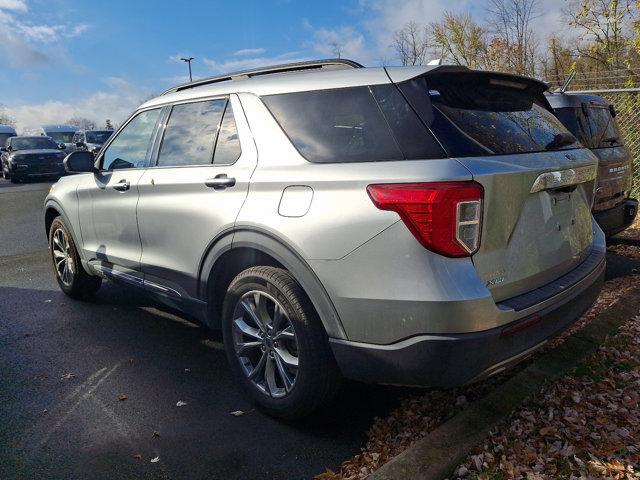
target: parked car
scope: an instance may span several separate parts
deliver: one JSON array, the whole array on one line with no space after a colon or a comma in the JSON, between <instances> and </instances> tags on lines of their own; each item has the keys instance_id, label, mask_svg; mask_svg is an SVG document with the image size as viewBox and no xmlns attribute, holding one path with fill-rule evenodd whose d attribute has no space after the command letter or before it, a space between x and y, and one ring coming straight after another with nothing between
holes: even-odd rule
<instances>
[{"instance_id":1,"label":"parked car","mask_svg":"<svg viewBox=\"0 0 640 480\"><path fill-rule=\"evenodd\" d=\"M0 147L4 147L8 138L12 137L17 135L15 128L9 125L6 125L0 124Z\"/></svg>"},{"instance_id":2,"label":"parked car","mask_svg":"<svg viewBox=\"0 0 640 480\"><path fill-rule=\"evenodd\" d=\"M70 125L41 125L43 126L31 127L24 127L22 135L36 136L41 135L50 137L59 144L64 144L69 151L73 150L73 145L72 140L73 136L78 129L74 126Z\"/></svg>"},{"instance_id":3,"label":"parked car","mask_svg":"<svg viewBox=\"0 0 640 480\"><path fill-rule=\"evenodd\" d=\"M100 150L105 142L110 138L114 131L112 130L79 130L74 135L72 140L73 150L85 150L97 154Z\"/></svg>"},{"instance_id":4,"label":"parked car","mask_svg":"<svg viewBox=\"0 0 640 480\"><path fill-rule=\"evenodd\" d=\"M66 155L52 138L41 136L12 136L7 141L6 146L1 148L1 161L3 178L10 179L14 184L29 178L56 177L66 174L63 163Z\"/></svg>"},{"instance_id":5,"label":"parked car","mask_svg":"<svg viewBox=\"0 0 640 480\"><path fill-rule=\"evenodd\" d=\"M593 209L594 217L607 236L612 236L624 230L633 223L638 209L638 200L630 198L632 183L633 168L631 152L624 144L616 119L615 108L603 98L595 95L575 94L557 92L548 94L547 98L555 113L565 126L570 131L588 148L598 157L599 165L595 199Z\"/></svg>"},{"instance_id":6,"label":"parked car","mask_svg":"<svg viewBox=\"0 0 640 480\"><path fill-rule=\"evenodd\" d=\"M337 60L286 65L211 78L175 87L142 105L94 157L88 152L74 152L65 159L66 170L75 174L59 180L45 200L45 222L57 283L68 296L79 297L95 294L104 278L146 290L212 328L221 328L229 364L249 396L271 415L298 418L327 403L343 377L376 383L449 387L486 378L523 359L576 320L592 303L601 289L605 265L605 238L590 214L598 161L556 118L543 94L547 85L530 78L449 66L361 68L353 62Z\"/></svg>"}]
</instances>

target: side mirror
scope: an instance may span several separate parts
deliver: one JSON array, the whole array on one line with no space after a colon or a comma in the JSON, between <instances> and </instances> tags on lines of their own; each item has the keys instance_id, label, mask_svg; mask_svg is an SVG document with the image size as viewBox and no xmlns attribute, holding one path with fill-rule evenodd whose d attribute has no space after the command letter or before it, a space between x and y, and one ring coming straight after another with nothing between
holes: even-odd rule
<instances>
[{"instance_id":1,"label":"side mirror","mask_svg":"<svg viewBox=\"0 0 640 480\"><path fill-rule=\"evenodd\" d=\"M76 146L77 148L81 148L85 146L84 142L76 142Z\"/></svg>"},{"instance_id":2,"label":"side mirror","mask_svg":"<svg viewBox=\"0 0 640 480\"><path fill-rule=\"evenodd\" d=\"M61 150L65 150L66 149L66 145L62 142L58 144L58 148Z\"/></svg>"},{"instance_id":3,"label":"side mirror","mask_svg":"<svg viewBox=\"0 0 640 480\"><path fill-rule=\"evenodd\" d=\"M609 110L611 114L612 117L615 118L617 114L615 107L613 104L609 104Z\"/></svg>"},{"instance_id":4,"label":"side mirror","mask_svg":"<svg viewBox=\"0 0 640 480\"><path fill-rule=\"evenodd\" d=\"M79 173L96 172L95 164L95 157L91 152L85 151L77 151L69 154L63 161L65 169L68 173Z\"/></svg>"}]
</instances>

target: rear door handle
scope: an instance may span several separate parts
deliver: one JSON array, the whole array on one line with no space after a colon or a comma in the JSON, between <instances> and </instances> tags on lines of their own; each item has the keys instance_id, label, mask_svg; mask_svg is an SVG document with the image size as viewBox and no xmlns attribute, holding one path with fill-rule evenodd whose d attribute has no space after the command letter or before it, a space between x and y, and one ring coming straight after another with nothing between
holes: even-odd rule
<instances>
[{"instance_id":1,"label":"rear door handle","mask_svg":"<svg viewBox=\"0 0 640 480\"><path fill-rule=\"evenodd\" d=\"M214 178L210 178L205 181L205 185L214 189L215 190L223 190L229 187L233 187L236 183L236 179L232 177L229 177L225 174L218 174Z\"/></svg>"},{"instance_id":2,"label":"rear door handle","mask_svg":"<svg viewBox=\"0 0 640 480\"><path fill-rule=\"evenodd\" d=\"M119 191L124 192L130 189L130 185L129 181L128 181L124 179L117 183L113 185L114 189Z\"/></svg>"}]
</instances>

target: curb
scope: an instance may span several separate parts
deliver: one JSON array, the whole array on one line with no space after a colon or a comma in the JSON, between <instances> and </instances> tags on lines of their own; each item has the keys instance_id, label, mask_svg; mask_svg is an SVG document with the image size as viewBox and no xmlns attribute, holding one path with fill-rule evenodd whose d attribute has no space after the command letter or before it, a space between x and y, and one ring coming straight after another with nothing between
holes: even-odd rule
<instances>
[{"instance_id":1,"label":"curb","mask_svg":"<svg viewBox=\"0 0 640 480\"><path fill-rule=\"evenodd\" d=\"M515 409L526 400L538 394L545 384L560 379L589 355L595 352L608 335L615 333L623 322L630 317L638 314L640 307L640 288L636 288L614 305L593 319L591 323L565 340L561 345L540 355L533 363L482 398L431 432L385 464L368 478L372 480L396 480L405 479L438 480L450 477L452 473L485 438L496 424L507 419Z\"/></svg>"}]
</instances>

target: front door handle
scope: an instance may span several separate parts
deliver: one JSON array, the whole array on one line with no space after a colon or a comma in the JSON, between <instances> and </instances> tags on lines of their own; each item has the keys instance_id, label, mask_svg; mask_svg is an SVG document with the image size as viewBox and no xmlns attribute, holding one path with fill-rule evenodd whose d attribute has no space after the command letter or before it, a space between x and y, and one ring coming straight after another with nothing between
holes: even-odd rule
<instances>
[{"instance_id":1,"label":"front door handle","mask_svg":"<svg viewBox=\"0 0 640 480\"><path fill-rule=\"evenodd\" d=\"M225 174L218 174L214 178L210 178L205 181L205 185L214 189L215 190L223 190L229 187L233 187L236 183L236 179L232 177L229 177Z\"/></svg>"},{"instance_id":2,"label":"front door handle","mask_svg":"<svg viewBox=\"0 0 640 480\"><path fill-rule=\"evenodd\" d=\"M129 181L128 181L124 179L117 183L113 185L113 188L118 191L124 192L130 189L130 185Z\"/></svg>"}]
</instances>

